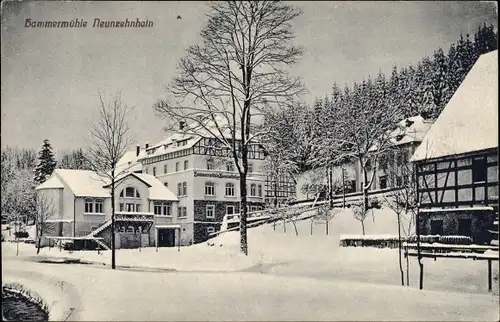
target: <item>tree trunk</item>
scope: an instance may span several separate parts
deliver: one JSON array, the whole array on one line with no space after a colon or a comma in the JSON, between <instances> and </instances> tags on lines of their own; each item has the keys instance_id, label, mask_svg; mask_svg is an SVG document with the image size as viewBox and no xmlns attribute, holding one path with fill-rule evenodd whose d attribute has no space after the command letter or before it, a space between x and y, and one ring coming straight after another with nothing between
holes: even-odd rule
<instances>
[{"instance_id":1,"label":"tree trunk","mask_svg":"<svg viewBox=\"0 0 500 322\"><path fill-rule=\"evenodd\" d=\"M313 225L314 221L312 220L311 219L310 233L312 236L313 234Z\"/></svg>"},{"instance_id":2,"label":"tree trunk","mask_svg":"<svg viewBox=\"0 0 500 322\"><path fill-rule=\"evenodd\" d=\"M298 235L298 230L296 224L296 220L294 219L292 219L292 224L293 224L296 235L297 237Z\"/></svg>"},{"instance_id":3,"label":"tree trunk","mask_svg":"<svg viewBox=\"0 0 500 322\"><path fill-rule=\"evenodd\" d=\"M408 286L410 285L409 278L409 270L410 272L409 263L409 257L407 254L406 259L406 285ZM408 249L406 245L406 252L408 255Z\"/></svg>"},{"instance_id":4,"label":"tree trunk","mask_svg":"<svg viewBox=\"0 0 500 322\"><path fill-rule=\"evenodd\" d=\"M423 266L421 253L420 244L420 224L419 215L417 212L416 220L417 240L417 249L419 268L420 269L419 276L419 289L423 289Z\"/></svg>"},{"instance_id":5,"label":"tree trunk","mask_svg":"<svg viewBox=\"0 0 500 322\"><path fill-rule=\"evenodd\" d=\"M362 234L365 235L365 231L364 220L361 220L362 230Z\"/></svg>"},{"instance_id":6,"label":"tree trunk","mask_svg":"<svg viewBox=\"0 0 500 322\"><path fill-rule=\"evenodd\" d=\"M246 177L246 173L240 173L240 191L241 195L240 208L240 249L243 254L248 255L247 232L247 196ZM244 168L247 169L247 162L246 158L243 158Z\"/></svg>"},{"instance_id":7,"label":"tree trunk","mask_svg":"<svg viewBox=\"0 0 500 322\"><path fill-rule=\"evenodd\" d=\"M347 207L346 206L346 202L345 189L345 174L343 165L341 169L342 171L342 186L343 202L343 208Z\"/></svg>"},{"instance_id":8,"label":"tree trunk","mask_svg":"<svg viewBox=\"0 0 500 322\"><path fill-rule=\"evenodd\" d=\"M279 178L275 177L274 192L274 206L277 211L278 207L278 203L277 190L277 185L278 179ZM274 221L273 219L273 229L275 232L276 226L276 217ZM278 214L277 212L276 215Z\"/></svg>"},{"instance_id":9,"label":"tree trunk","mask_svg":"<svg viewBox=\"0 0 500 322\"><path fill-rule=\"evenodd\" d=\"M112 171L111 193L111 234L110 232L111 238L111 251L112 269L116 269L115 246L115 194L115 179L114 168Z\"/></svg>"},{"instance_id":10,"label":"tree trunk","mask_svg":"<svg viewBox=\"0 0 500 322\"><path fill-rule=\"evenodd\" d=\"M329 235L329 219L328 215L326 215L325 223L326 229L325 227L326 231L326 235Z\"/></svg>"},{"instance_id":11,"label":"tree trunk","mask_svg":"<svg viewBox=\"0 0 500 322\"><path fill-rule=\"evenodd\" d=\"M329 192L329 203L330 209L333 209L333 178L332 174L333 172L332 168L329 167L328 170Z\"/></svg>"},{"instance_id":12,"label":"tree trunk","mask_svg":"<svg viewBox=\"0 0 500 322\"><path fill-rule=\"evenodd\" d=\"M402 254L401 256L402 250L401 230L401 222L400 215L401 214L397 213L398 234L398 256L399 266L401 277L401 282L403 287L404 285L404 275L402 263Z\"/></svg>"}]
</instances>

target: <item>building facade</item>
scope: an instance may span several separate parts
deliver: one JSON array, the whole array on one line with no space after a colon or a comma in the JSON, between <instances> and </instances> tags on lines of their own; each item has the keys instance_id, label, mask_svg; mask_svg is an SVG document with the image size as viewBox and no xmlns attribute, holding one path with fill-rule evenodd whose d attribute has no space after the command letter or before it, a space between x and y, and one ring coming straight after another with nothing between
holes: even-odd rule
<instances>
[{"instance_id":1,"label":"building facade","mask_svg":"<svg viewBox=\"0 0 500 322\"><path fill-rule=\"evenodd\" d=\"M143 173L153 175L176 194L178 201L175 222L182 227L182 244L186 245L205 241L211 233L219 231L225 215L236 214L240 212L240 191L239 174L232 158L228 157L228 151L218 146L215 139L198 136L181 134L174 134L165 140L148 148L139 158ZM258 144L250 145L247 181L247 205L250 212L258 211L264 208L269 185L266 181L266 176L263 172L263 166L265 162L265 152Z\"/></svg>"},{"instance_id":2,"label":"building facade","mask_svg":"<svg viewBox=\"0 0 500 322\"><path fill-rule=\"evenodd\" d=\"M475 243L489 243L495 236L491 232L498 217L498 64L497 50L480 57L442 112L411 159L415 163L420 207L419 233L424 234L470 236Z\"/></svg>"},{"instance_id":3,"label":"building facade","mask_svg":"<svg viewBox=\"0 0 500 322\"><path fill-rule=\"evenodd\" d=\"M111 193L108 180L91 171L83 170L70 170L56 169L50 178L36 188L38 198L51 207L50 217L44 219L48 226L47 231L42 234L48 237L103 237L105 246L110 247L111 241ZM117 178L115 189L115 242L116 248L134 248L142 246L153 246L157 244L158 234L157 226L166 229L172 234L171 243L177 245L181 237L175 227L169 228L176 214L178 200L176 196L154 177L146 174L138 173L126 173ZM157 204L162 206L161 211L157 211ZM48 238L42 241L48 245Z\"/></svg>"},{"instance_id":4,"label":"building facade","mask_svg":"<svg viewBox=\"0 0 500 322\"><path fill-rule=\"evenodd\" d=\"M425 135L432 125L432 121L426 120L419 116L415 116L400 121L397 127L389 137L389 146L373 165L368 161L367 168L367 176L370 181L373 175L373 180L369 190L380 190L396 188L408 182L412 173L413 166L410 162L410 158L422 141ZM364 178L361 164L357 161L349 161L332 168L332 176L334 195L340 195L344 192L342 188L344 185L346 194L360 192L364 184ZM328 186L328 173L324 170L312 170L298 178L297 189L298 199L308 199L312 197L303 190L303 186L313 182L321 182Z\"/></svg>"}]
</instances>

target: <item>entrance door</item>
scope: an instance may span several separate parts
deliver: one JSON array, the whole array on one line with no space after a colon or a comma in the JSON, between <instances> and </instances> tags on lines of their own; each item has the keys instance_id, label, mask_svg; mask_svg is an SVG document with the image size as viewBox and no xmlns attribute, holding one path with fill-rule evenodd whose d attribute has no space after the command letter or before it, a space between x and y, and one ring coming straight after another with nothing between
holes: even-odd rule
<instances>
[{"instance_id":1,"label":"entrance door","mask_svg":"<svg viewBox=\"0 0 500 322\"><path fill-rule=\"evenodd\" d=\"M158 229L158 247L174 247L175 245L175 229L168 228Z\"/></svg>"}]
</instances>

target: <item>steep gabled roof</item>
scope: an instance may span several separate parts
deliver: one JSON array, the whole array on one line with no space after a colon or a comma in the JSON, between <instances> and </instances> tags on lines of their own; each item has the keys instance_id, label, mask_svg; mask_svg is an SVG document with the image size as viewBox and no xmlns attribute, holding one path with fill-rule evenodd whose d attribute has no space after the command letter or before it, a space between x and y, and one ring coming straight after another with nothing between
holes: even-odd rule
<instances>
[{"instance_id":1,"label":"steep gabled roof","mask_svg":"<svg viewBox=\"0 0 500 322\"><path fill-rule=\"evenodd\" d=\"M498 50L480 56L457 90L424 138L412 157L410 161L419 161L427 159L431 159L483 150L498 147Z\"/></svg>"},{"instance_id":2,"label":"steep gabled roof","mask_svg":"<svg viewBox=\"0 0 500 322\"><path fill-rule=\"evenodd\" d=\"M70 190L78 197L82 196L91 197L100 197L104 198L110 196L108 189L104 188L105 180L99 176L96 172L88 170L76 170L60 169L56 169L54 172L56 176L66 183Z\"/></svg>"},{"instance_id":3,"label":"steep gabled roof","mask_svg":"<svg viewBox=\"0 0 500 322\"><path fill-rule=\"evenodd\" d=\"M422 116L418 115L403 120L398 124L398 128L391 133L390 138L390 142L395 145L401 145L406 143L417 142L421 142L425 135L432 125L432 122L425 120Z\"/></svg>"},{"instance_id":4,"label":"steep gabled roof","mask_svg":"<svg viewBox=\"0 0 500 322\"><path fill-rule=\"evenodd\" d=\"M66 184L76 197L96 197L105 198L110 197L110 192L107 187L109 183L109 179L100 177L96 172L87 170L76 170L56 169L52 177L43 184L36 188L37 190L45 188L42 186L50 181L50 185L57 186L57 182L61 183L61 188L63 188L63 182ZM138 173L126 173L117 178L117 182L128 176L133 176L144 183L149 188L149 199L154 200L178 201L177 197L155 177L150 175Z\"/></svg>"},{"instance_id":5,"label":"steep gabled roof","mask_svg":"<svg viewBox=\"0 0 500 322\"><path fill-rule=\"evenodd\" d=\"M60 189L64 188L64 185L63 184L57 176L52 176L46 181L35 188L36 190L49 189Z\"/></svg>"}]
</instances>

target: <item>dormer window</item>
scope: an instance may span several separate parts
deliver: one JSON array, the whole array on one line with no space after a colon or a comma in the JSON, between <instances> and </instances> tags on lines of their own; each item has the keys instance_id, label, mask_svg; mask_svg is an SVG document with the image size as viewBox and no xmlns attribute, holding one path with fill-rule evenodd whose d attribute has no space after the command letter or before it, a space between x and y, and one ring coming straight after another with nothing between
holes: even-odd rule
<instances>
[{"instance_id":1,"label":"dormer window","mask_svg":"<svg viewBox=\"0 0 500 322\"><path fill-rule=\"evenodd\" d=\"M134 187L127 187L121 191L119 196L123 198L123 197L130 198L140 198L140 195L138 190Z\"/></svg>"}]
</instances>

